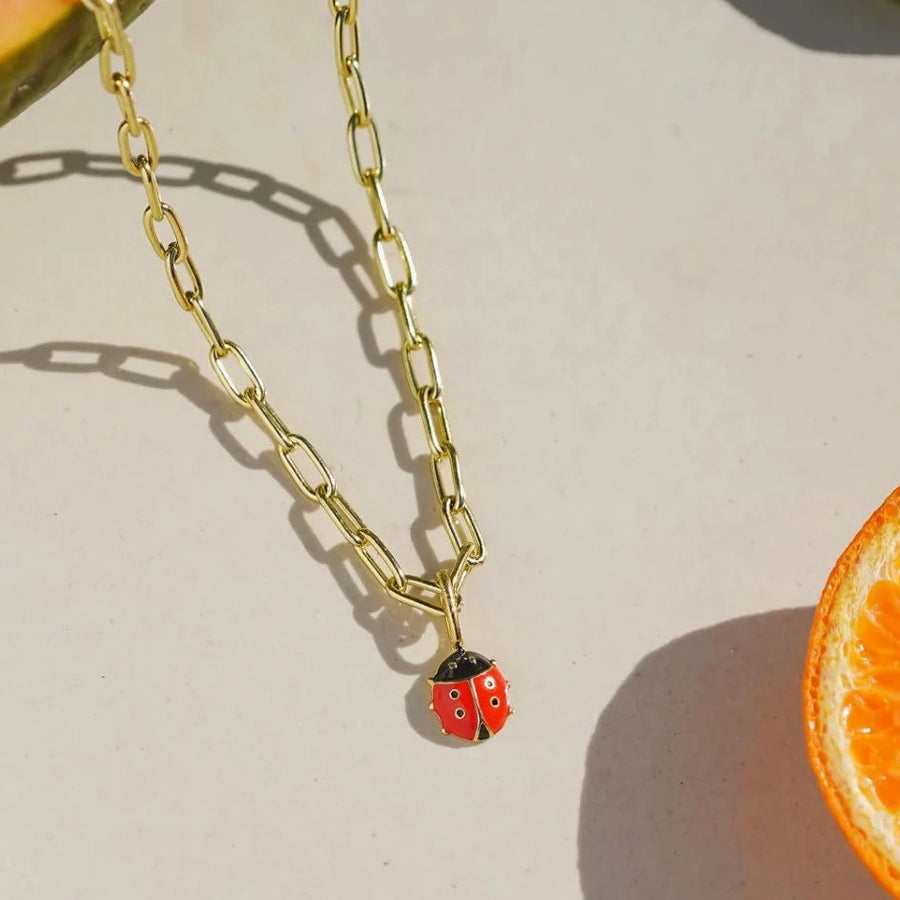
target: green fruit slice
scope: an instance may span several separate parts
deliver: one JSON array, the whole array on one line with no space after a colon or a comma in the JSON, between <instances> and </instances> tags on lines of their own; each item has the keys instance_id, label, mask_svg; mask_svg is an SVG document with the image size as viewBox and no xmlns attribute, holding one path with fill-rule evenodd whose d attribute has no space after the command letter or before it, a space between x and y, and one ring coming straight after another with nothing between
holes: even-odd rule
<instances>
[{"instance_id":1,"label":"green fruit slice","mask_svg":"<svg viewBox=\"0 0 900 900\"><path fill-rule=\"evenodd\" d=\"M50 90L99 51L100 41L94 17L78 0L0 0L0 127ZM129 23L148 7L153 0L119 0L124 22Z\"/></svg>"}]
</instances>

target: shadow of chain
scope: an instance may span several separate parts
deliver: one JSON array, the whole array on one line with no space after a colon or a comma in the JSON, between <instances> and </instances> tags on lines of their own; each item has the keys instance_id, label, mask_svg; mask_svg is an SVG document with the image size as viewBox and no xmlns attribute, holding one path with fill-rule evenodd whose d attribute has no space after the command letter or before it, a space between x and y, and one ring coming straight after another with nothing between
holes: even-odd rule
<instances>
[{"instance_id":1,"label":"shadow of chain","mask_svg":"<svg viewBox=\"0 0 900 900\"><path fill-rule=\"evenodd\" d=\"M273 449L254 456L237 440L228 426L250 415L232 404L216 385L201 374L196 362L184 356L150 349L85 342L59 341L0 353L0 364L20 364L39 371L82 374L99 373L117 380L149 388L175 390L208 416L210 430L221 446L244 468L265 470L284 487L295 501L289 511L290 524L310 556L328 568L352 608L355 620L372 635L380 655L395 671L418 676L407 696L407 715L413 728L431 741L446 742L436 732L426 701L426 677L435 664L432 658L421 664L407 662L399 651L420 641L431 618L412 609L389 603L381 592L369 586L367 574L354 553L342 543L326 549L306 518L317 508L297 496ZM345 211L299 188L252 169L179 156L168 156L159 164L158 183L170 187L198 187L250 203L301 226L319 257L337 271L360 307L356 327L367 362L390 373L400 398L387 416L387 430L397 465L413 477L418 511L410 530L413 546L425 570L434 570L442 564L430 542L427 532L440 527L424 452L415 457L404 435L403 416L417 417L417 408L407 391L398 350L380 351L374 329L374 316L391 310L390 301L378 291L367 241ZM0 161L0 186L21 186L78 175L129 180L118 157L69 150L23 155ZM172 369L165 377L129 368L130 360ZM346 248L338 249L325 231L329 222Z\"/></svg>"}]
</instances>

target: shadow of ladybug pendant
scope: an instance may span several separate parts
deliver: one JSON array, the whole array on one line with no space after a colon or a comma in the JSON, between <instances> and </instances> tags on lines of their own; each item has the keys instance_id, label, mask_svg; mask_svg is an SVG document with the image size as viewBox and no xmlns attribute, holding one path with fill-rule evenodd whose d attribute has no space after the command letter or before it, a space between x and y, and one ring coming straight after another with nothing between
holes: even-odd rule
<instances>
[{"instance_id":1,"label":"shadow of ladybug pendant","mask_svg":"<svg viewBox=\"0 0 900 900\"><path fill-rule=\"evenodd\" d=\"M444 660L430 681L432 692L432 708L440 721L444 732L474 743L485 741L501 730L511 712L508 695L508 684L494 661L471 651L460 649Z\"/></svg>"}]
</instances>

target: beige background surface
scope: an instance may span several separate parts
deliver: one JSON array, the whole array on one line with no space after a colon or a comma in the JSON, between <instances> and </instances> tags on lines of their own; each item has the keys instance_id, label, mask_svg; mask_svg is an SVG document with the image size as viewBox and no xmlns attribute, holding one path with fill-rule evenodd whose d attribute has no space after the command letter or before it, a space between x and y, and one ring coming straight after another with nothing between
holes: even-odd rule
<instances>
[{"instance_id":1,"label":"beige background surface","mask_svg":"<svg viewBox=\"0 0 900 900\"><path fill-rule=\"evenodd\" d=\"M327 521L283 489L262 435L219 394L192 323L178 309L140 229L141 189L109 171L118 113L90 65L0 134L4 301L0 306L2 688L0 694L0 895L11 900L430 897L720 900L724 898L874 898L881 896L831 825L804 762L798 686L811 610L831 563L866 516L900 480L897 290L900 8L865 0L521 4L363 4L363 61L389 159L385 184L419 263L421 319L438 346L469 493L489 542L490 562L468 582L466 630L472 647L499 657L513 683L518 713L501 738L475 750L436 742L423 683L440 654L436 631L361 586ZM131 29L138 53L140 109L155 123L179 207L217 319L259 362L273 398L334 464L348 497L411 567L433 523L417 423L402 403L391 316L355 297L343 279L370 229L365 199L349 175L326 3L272 3L262 13L234 0L213 5L161 0Z\"/></svg>"}]
</instances>

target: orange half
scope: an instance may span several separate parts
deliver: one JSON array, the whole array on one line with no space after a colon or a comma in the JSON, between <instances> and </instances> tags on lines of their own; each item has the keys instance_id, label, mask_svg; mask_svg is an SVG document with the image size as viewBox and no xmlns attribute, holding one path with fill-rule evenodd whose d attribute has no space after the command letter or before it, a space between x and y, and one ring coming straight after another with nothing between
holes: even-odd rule
<instances>
[{"instance_id":1,"label":"orange half","mask_svg":"<svg viewBox=\"0 0 900 900\"><path fill-rule=\"evenodd\" d=\"M900 898L900 487L869 519L838 561L825 586L812 626L803 689L809 758L830 809L853 847L875 876L894 897Z\"/></svg>"}]
</instances>

